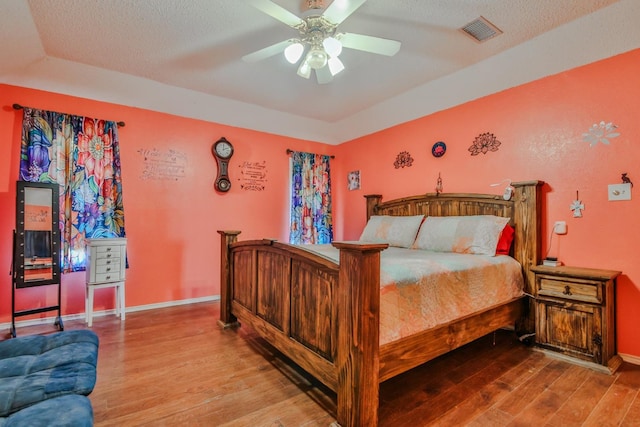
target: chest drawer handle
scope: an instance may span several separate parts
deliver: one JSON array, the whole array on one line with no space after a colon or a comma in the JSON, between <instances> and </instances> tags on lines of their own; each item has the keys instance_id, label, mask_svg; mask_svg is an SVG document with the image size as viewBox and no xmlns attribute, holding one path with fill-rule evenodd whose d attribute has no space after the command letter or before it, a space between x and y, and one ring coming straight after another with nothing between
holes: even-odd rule
<instances>
[{"instance_id":1,"label":"chest drawer handle","mask_svg":"<svg viewBox=\"0 0 640 427\"><path fill-rule=\"evenodd\" d=\"M563 293L565 295L572 295L572 293L569 285L566 285L564 290Z\"/></svg>"}]
</instances>

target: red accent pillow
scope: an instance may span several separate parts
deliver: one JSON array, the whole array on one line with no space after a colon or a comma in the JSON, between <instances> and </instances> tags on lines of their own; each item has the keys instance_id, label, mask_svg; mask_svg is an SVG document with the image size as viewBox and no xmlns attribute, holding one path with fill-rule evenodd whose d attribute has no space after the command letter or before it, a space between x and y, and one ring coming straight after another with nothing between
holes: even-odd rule
<instances>
[{"instance_id":1,"label":"red accent pillow","mask_svg":"<svg viewBox=\"0 0 640 427\"><path fill-rule=\"evenodd\" d=\"M500 235L498 243L496 249L496 254L509 255L510 250L513 240L515 231L513 227L507 224L504 228Z\"/></svg>"}]
</instances>

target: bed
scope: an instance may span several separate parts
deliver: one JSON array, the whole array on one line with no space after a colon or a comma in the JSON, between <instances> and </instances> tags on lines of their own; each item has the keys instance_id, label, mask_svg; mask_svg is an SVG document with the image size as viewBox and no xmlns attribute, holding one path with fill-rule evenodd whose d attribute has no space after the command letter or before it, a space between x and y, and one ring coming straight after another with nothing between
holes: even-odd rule
<instances>
[{"instance_id":1,"label":"bed","mask_svg":"<svg viewBox=\"0 0 640 427\"><path fill-rule=\"evenodd\" d=\"M520 265L524 293L502 302L424 330L381 341L381 253L388 248L388 243L348 242L335 242L331 245L338 250L338 263L330 256L271 239L238 241L239 230L217 231L221 236L221 303L219 324L224 328L245 323L281 352L337 394L337 422L343 426L376 426L378 422L378 395L380 383L498 329L517 326L522 331L533 331L531 303L526 295L531 294L534 282L531 267L537 265L541 255L541 181L513 182L513 197L505 201L501 195L444 193L413 196L383 202L380 195L366 195L367 221L374 216L408 216L423 215L430 217L489 215L508 218L515 231L510 254Z\"/></svg>"}]
</instances>

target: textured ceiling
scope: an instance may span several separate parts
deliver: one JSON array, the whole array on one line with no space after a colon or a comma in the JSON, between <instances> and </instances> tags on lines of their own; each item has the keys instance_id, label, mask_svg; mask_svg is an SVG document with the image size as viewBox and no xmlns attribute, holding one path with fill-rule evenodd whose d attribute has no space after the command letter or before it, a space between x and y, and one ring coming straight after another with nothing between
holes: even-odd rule
<instances>
[{"instance_id":1,"label":"textured ceiling","mask_svg":"<svg viewBox=\"0 0 640 427\"><path fill-rule=\"evenodd\" d=\"M399 53L392 58L345 48L340 57L347 68L324 86L296 75L296 68L279 55L251 64L241 61L243 55L296 36L298 32L240 0L0 0L0 55L0 82L27 86L261 130L267 132L332 143L338 143L481 96L640 46L640 33L634 20L640 15L640 0L369 0L338 27L342 31L393 39L403 43ZM503 34L483 43L475 42L458 29L481 15L503 30ZM277 4L302 17L303 0L273 0Z\"/></svg>"}]
</instances>

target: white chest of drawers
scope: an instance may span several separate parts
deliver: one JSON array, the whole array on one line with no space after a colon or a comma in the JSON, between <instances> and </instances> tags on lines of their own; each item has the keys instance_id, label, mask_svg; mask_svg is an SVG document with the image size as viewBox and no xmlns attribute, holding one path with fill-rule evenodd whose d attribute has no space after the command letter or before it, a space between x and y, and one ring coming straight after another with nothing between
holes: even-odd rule
<instances>
[{"instance_id":1,"label":"white chest of drawers","mask_svg":"<svg viewBox=\"0 0 640 427\"><path fill-rule=\"evenodd\" d=\"M86 249L87 262L86 277L86 298L85 302L86 322L90 328L92 324L94 298L94 290L98 288L116 287L116 295L115 312L123 321L125 318L125 281L126 259L126 238L105 238L103 239L88 239Z\"/></svg>"}]
</instances>

